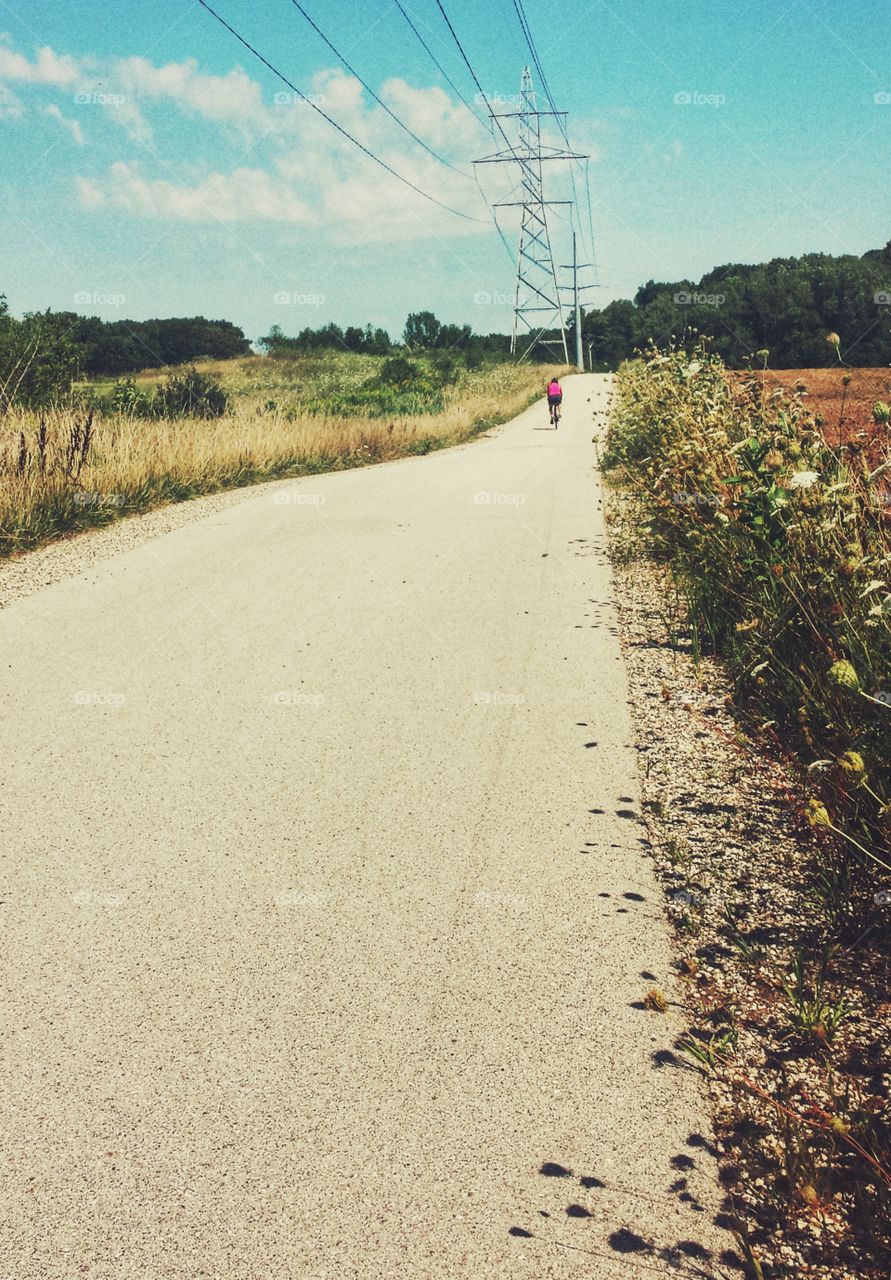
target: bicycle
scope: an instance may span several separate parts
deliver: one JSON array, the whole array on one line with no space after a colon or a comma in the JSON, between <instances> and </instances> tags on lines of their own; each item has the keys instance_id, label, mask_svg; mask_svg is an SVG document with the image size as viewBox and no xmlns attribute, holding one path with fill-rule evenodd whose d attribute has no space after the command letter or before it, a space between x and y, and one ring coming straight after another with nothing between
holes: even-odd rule
<instances>
[{"instance_id":1,"label":"bicycle","mask_svg":"<svg viewBox=\"0 0 891 1280\"><path fill-rule=\"evenodd\" d=\"M549 404L549 409L550 423L556 430L558 427L561 415L561 402L557 401Z\"/></svg>"}]
</instances>

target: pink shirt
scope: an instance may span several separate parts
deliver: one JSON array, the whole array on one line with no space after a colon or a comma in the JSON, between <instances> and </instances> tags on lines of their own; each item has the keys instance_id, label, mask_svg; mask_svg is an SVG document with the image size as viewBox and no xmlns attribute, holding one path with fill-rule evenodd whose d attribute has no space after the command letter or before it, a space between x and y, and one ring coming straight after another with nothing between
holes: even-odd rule
<instances>
[{"instance_id":1,"label":"pink shirt","mask_svg":"<svg viewBox=\"0 0 891 1280\"><path fill-rule=\"evenodd\" d=\"M547 394L550 396L558 396L562 395L562 388L558 382L554 381L549 385Z\"/></svg>"}]
</instances>

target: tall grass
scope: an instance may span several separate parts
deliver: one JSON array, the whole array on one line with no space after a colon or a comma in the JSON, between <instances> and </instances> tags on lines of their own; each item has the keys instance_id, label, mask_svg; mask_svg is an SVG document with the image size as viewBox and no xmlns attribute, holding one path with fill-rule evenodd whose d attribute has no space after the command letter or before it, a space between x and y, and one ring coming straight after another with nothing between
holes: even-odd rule
<instances>
[{"instance_id":1,"label":"tall grass","mask_svg":"<svg viewBox=\"0 0 891 1280\"><path fill-rule=\"evenodd\" d=\"M605 466L634 485L644 504L643 532L650 547L666 559L686 595L694 643L724 656L740 700L798 764L811 794L804 815L820 834L835 891L833 927L850 938L881 923L891 905L891 583L891 460L868 458L856 440L832 449L801 394L751 378L741 382L729 377L723 363L702 344L691 354L672 347L623 366L618 377L618 400L604 459Z\"/></svg>"},{"instance_id":2,"label":"tall grass","mask_svg":"<svg viewBox=\"0 0 891 1280\"><path fill-rule=\"evenodd\" d=\"M429 451L465 441L488 427L512 418L542 392L541 369L504 364L463 376L458 383L443 390L443 411L421 417L341 417L296 410L269 398L269 391L293 386L293 373L271 367L271 361L259 359L237 363L234 410L219 419L150 420L80 408L61 408L41 414L20 410L0 418L0 556L12 554L72 530L107 523L120 516L167 502L265 480L347 468ZM302 376L317 398L319 386L337 382L328 365L319 365L319 378L303 366ZM341 358L340 373L357 377L352 360L362 361L359 377L368 377L368 357Z\"/></svg>"}]
</instances>

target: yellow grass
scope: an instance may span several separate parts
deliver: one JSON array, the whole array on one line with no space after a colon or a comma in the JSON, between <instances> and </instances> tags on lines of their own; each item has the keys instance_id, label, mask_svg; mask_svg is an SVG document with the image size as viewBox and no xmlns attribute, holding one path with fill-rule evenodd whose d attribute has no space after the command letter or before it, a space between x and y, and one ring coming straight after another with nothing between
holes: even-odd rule
<instances>
[{"instance_id":1,"label":"yellow grass","mask_svg":"<svg viewBox=\"0 0 891 1280\"><path fill-rule=\"evenodd\" d=\"M460 385L447 391L444 412L413 418L345 418L263 411L239 397L234 411L220 419L147 420L96 414L85 450L84 429L88 417L84 410L62 409L44 414L45 440L41 443L39 414L25 411L11 412L0 424L0 556L7 556L75 529L93 526L160 504L265 480L364 465L460 443L523 410L542 390L546 373L540 368L502 364L464 377Z\"/></svg>"}]
</instances>

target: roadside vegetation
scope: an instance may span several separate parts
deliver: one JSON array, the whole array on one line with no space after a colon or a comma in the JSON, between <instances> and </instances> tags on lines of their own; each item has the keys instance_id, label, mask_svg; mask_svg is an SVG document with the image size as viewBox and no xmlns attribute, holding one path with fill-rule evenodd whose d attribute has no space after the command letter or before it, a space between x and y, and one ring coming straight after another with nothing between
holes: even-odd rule
<instances>
[{"instance_id":1,"label":"roadside vegetation","mask_svg":"<svg viewBox=\"0 0 891 1280\"><path fill-rule=\"evenodd\" d=\"M672 634L683 636L695 669L718 659L736 724L790 781L790 826L800 832L789 883L749 884L749 900L773 901L782 927L756 930L735 898L750 872L762 873L773 851L752 850L721 903L702 906L708 870L696 863L697 881L676 891L683 972L691 982L693 1016L701 1023L678 1048L733 1098L722 1119L738 1166L750 1162L747 1188L765 1250L751 1249L742 1223L739 1236L753 1277L804 1275L783 1262L785 1236L807 1218L823 1243L823 1263L807 1275L887 1275L891 1205L891 1145L889 1141L887 999L891 910L891 474L887 395L871 402L868 421L845 424L845 407L856 372L837 367L835 388L820 386L819 404L809 392L809 372L782 381L764 371L733 375L704 340L691 347L652 348L622 367L602 464L622 503L632 505L624 534L632 556L649 563L662 583L656 598L673 602ZM676 832L665 849L669 874L676 878L691 859ZM697 970L705 961L738 970L734 979L712 973L700 988ZM702 715L696 738L707 738L708 716ZM713 848L716 879L725 851ZM837 354L841 340L832 332L826 345ZM872 394L881 385L860 377ZM649 801L658 818L663 802ZM840 424L827 406L840 407Z\"/></svg>"}]
</instances>

